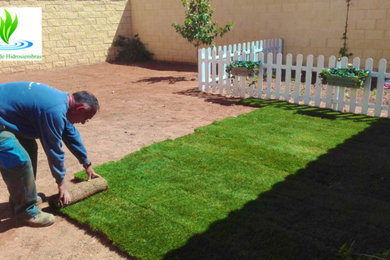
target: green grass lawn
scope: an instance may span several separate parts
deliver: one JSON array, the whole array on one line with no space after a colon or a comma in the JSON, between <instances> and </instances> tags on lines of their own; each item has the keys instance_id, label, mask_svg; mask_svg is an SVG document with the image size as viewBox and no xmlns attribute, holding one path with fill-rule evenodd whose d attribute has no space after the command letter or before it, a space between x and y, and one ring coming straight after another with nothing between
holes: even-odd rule
<instances>
[{"instance_id":1,"label":"green grass lawn","mask_svg":"<svg viewBox=\"0 0 390 260\"><path fill-rule=\"evenodd\" d=\"M194 134L153 144L127 156L116 162L109 162L94 169L109 182L109 189L88 199L63 209L63 213L97 231L102 232L119 248L131 256L145 259L334 259L339 248L345 243L353 242L357 252L371 253L382 252L390 247L390 122L386 119L378 119L289 104L283 102L246 100L247 104L254 102L262 107L253 112L233 118L228 118L197 129Z\"/></svg>"}]
</instances>

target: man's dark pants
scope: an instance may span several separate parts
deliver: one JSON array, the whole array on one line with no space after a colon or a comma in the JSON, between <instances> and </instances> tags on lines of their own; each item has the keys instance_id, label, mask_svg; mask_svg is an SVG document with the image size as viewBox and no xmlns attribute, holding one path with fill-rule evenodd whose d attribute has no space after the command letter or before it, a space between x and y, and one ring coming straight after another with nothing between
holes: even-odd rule
<instances>
[{"instance_id":1,"label":"man's dark pants","mask_svg":"<svg viewBox=\"0 0 390 260\"><path fill-rule=\"evenodd\" d=\"M37 163L37 142L33 139L29 139L18 136L17 138L13 133L2 129L0 124L0 171L9 191L10 197L10 204L13 208L15 215L24 218L29 218L39 214L39 210L35 204L37 201L37 196L35 182Z\"/></svg>"}]
</instances>

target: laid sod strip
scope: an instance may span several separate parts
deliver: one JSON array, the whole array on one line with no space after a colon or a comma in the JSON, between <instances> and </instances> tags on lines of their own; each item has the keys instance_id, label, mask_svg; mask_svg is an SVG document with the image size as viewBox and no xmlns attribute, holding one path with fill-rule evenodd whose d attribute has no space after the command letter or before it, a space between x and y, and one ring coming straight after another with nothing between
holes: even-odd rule
<instances>
[{"instance_id":1,"label":"laid sod strip","mask_svg":"<svg viewBox=\"0 0 390 260\"><path fill-rule=\"evenodd\" d=\"M62 212L97 231L103 232L119 248L130 255L142 259L272 259L310 259L333 258L341 246L354 240L356 249L366 253L379 252L388 246L390 231L389 152L390 140L387 134L390 129L390 121L287 104L282 102L259 102L260 108L248 114L215 122L208 126L196 129L194 134L154 144L129 155L119 161L107 163L94 169L108 181L109 189L88 199L65 208Z\"/></svg>"}]
</instances>

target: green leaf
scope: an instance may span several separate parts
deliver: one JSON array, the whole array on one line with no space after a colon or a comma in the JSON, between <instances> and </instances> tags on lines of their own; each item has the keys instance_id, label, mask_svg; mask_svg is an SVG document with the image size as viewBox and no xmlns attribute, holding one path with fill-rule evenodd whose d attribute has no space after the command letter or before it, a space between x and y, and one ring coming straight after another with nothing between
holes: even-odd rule
<instances>
[{"instance_id":1,"label":"green leaf","mask_svg":"<svg viewBox=\"0 0 390 260\"><path fill-rule=\"evenodd\" d=\"M1 18L0 35L1 39L6 43L9 44L9 39L12 34L15 30L17 28L18 22L17 16L15 14L15 20L13 21L12 22L12 18L9 12L5 9L6 18L5 21Z\"/></svg>"},{"instance_id":2,"label":"green leaf","mask_svg":"<svg viewBox=\"0 0 390 260\"><path fill-rule=\"evenodd\" d=\"M0 36L4 42L6 42L8 45L8 42L5 37L5 24L3 19L1 18L0 17L1 21L0 32Z\"/></svg>"},{"instance_id":3,"label":"green leaf","mask_svg":"<svg viewBox=\"0 0 390 260\"><path fill-rule=\"evenodd\" d=\"M7 36L8 40L10 37L13 33L17 27L18 23L18 19L16 14L15 16L15 19L12 24L10 28L9 29Z\"/></svg>"},{"instance_id":4,"label":"green leaf","mask_svg":"<svg viewBox=\"0 0 390 260\"><path fill-rule=\"evenodd\" d=\"M10 16L9 12L5 9L6 18L4 32L4 36L6 40L7 45L9 40L8 33L10 26L11 28L12 21L11 14Z\"/></svg>"},{"instance_id":5,"label":"green leaf","mask_svg":"<svg viewBox=\"0 0 390 260\"><path fill-rule=\"evenodd\" d=\"M12 22L12 20L11 16L7 10L5 8L6 19L5 24L6 28L10 27Z\"/></svg>"}]
</instances>

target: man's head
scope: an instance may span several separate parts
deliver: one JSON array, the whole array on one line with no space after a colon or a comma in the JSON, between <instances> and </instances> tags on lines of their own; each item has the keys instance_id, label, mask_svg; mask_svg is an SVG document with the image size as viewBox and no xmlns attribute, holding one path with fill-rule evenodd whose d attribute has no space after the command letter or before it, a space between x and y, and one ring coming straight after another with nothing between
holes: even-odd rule
<instances>
[{"instance_id":1,"label":"man's head","mask_svg":"<svg viewBox=\"0 0 390 260\"><path fill-rule=\"evenodd\" d=\"M81 123L83 124L93 117L99 109L99 105L98 101L95 96L90 93L86 91L79 91L81 92L76 92L69 96L69 106L67 114L68 119L72 124L77 123Z\"/></svg>"}]
</instances>

